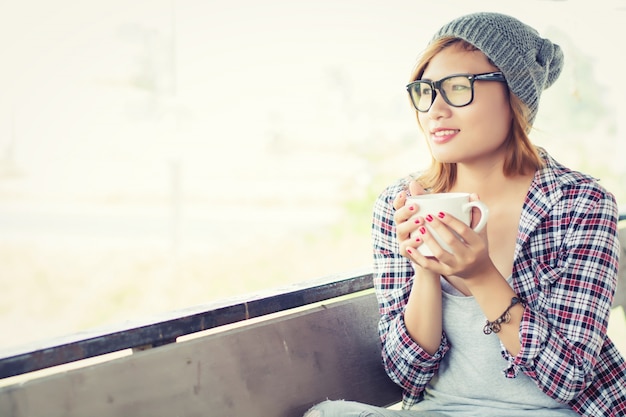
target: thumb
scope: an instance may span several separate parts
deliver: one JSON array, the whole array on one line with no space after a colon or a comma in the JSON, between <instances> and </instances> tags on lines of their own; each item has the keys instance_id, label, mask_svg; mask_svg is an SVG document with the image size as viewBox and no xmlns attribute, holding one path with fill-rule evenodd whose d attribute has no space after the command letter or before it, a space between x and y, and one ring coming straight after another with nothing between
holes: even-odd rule
<instances>
[{"instance_id":1,"label":"thumb","mask_svg":"<svg viewBox=\"0 0 626 417\"><path fill-rule=\"evenodd\" d=\"M415 179L413 179L409 184L409 190L411 195L417 195L426 194L426 192L419 182Z\"/></svg>"}]
</instances>

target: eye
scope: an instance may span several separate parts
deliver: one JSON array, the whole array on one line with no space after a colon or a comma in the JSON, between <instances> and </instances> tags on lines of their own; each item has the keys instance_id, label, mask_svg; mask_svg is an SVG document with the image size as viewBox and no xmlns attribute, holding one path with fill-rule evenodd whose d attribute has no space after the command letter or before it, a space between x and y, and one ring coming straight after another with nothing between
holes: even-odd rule
<instances>
[{"instance_id":1,"label":"eye","mask_svg":"<svg viewBox=\"0 0 626 417\"><path fill-rule=\"evenodd\" d=\"M470 86L465 83L466 84L455 83L457 84L452 84L450 87L451 91L456 92L462 92L466 91L470 89Z\"/></svg>"}]
</instances>

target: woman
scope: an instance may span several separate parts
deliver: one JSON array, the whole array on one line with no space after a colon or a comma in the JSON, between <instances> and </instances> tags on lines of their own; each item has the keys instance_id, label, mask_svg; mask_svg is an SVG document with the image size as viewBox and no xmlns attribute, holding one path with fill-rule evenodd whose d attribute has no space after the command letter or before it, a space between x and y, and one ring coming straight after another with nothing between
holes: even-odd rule
<instances>
[{"instance_id":1,"label":"woman","mask_svg":"<svg viewBox=\"0 0 626 417\"><path fill-rule=\"evenodd\" d=\"M347 401L327 401L312 408L306 416L626 416L626 363L606 334L611 302L615 291L618 264L617 209L614 197L588 176L561 166L542 149L533 146L527 136L537 113L541 92L557 79L564 63L561 49L518 20L498 13L478 13L460 17L441 28L423 53L407 88L432 156L432 166L415 179L404 179L386 188L376 201L373 218L374 278L381 316L379 325L383 362L388 375L404 389L403 410L389 410ZM479 233L446 213L425 218L413 216L417 208L414 203L405 204L408 196L428 192L470 192L490 209L488 226ZM447 240L454 253L444 251L423 225L427 223ZM427 244L436 257L424 257L416 248Z\"/></svg>"}]
</instances>

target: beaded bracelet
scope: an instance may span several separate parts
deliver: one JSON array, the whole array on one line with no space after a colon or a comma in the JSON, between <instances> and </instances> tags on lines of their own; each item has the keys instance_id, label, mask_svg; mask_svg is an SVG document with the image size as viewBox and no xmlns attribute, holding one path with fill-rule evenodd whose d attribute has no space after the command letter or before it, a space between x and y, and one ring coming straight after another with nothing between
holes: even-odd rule
<instances>
[{"instance_id":1,"label":"beaded bracelet","mask_svg":"<svg viewBox=\"0 0 626 417\"><path fill-rule=\"evenodd\" d=\"M500 317L495 320L491 322L487 320L482 332L486 335L493 333L498 333L501 329L501 323L509 323L511 318L510 313L510 309L516 305L521 304L524 308L526 305L526 300L520 297L514 296L511 300L510 304Z\"/></svg>"}]
</instances>

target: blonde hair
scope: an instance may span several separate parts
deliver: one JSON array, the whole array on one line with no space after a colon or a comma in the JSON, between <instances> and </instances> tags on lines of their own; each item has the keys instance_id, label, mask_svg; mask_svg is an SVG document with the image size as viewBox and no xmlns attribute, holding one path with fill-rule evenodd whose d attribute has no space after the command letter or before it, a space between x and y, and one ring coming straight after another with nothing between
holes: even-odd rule
<instances>
[{"instance_id":1,"label":"blonde hair","mask_svg":"<svg viewBox=\"0 0 626 417\"><path fill-rule=\"evenodd\" d=\"M503 172L505 176L521 175L536 171L543 166L543 161L536 148L531 142L528 135L532 127L529 121L529 108L509 89L509 101L512 117L512 121L505 145L508 152L504 163ZM450 190L456 181L456 163L440 163L433 158L430 167L417 178L421 185L432 192L445 192ZM421 78L427 66L434 56L444 49L452 45L457 45L468 51L475 51L480 50L468 42L458 38L444 37L433 42L423 52L412 74L410 82Z\"/></svg>"}]
</instances>

